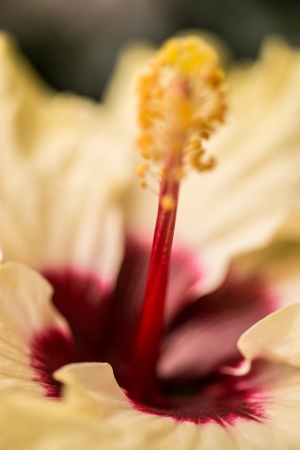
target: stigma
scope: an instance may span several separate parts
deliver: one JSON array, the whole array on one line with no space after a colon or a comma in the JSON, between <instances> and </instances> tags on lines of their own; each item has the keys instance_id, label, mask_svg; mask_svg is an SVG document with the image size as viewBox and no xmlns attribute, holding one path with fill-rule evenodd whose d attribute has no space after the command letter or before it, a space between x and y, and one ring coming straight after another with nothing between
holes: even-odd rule
<instances>
[{"instance_id":1,"label":"stigma","mask_svg":"<svg viewBox=\"0 0 300 450\"><path fill-rule=\"evenodd\" d=\"M141 179L140 186L147 187L146 176L150 173L161 182L165 179L169 181L170 186L180 182L187 174L190 169L200 172L211 170L217 165L214 156L206 156L205 143L223 121L226 109L224 85L223 87L224 72L217 66L218 58L216 52L202 40L196 37L171 39L154 55L147 68L139 80L138 85L139 112L138 119L140 130L137 142L141 155L148 162L143 162L137 167L136 174ZM175 207L175 200L170 190L160 199L160 203L168 210Z\"/></svg>"}]
</instances>

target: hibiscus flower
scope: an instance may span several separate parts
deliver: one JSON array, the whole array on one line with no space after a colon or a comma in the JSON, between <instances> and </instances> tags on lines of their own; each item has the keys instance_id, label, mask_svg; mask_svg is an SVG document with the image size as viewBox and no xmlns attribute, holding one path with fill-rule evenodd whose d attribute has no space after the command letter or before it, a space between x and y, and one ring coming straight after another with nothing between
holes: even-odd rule
<instances>
[{"instance_id":1,"label":"hibiscus flower","mask_svg":"<svg viewBox=\"0 0 300 450\"><path fill-rule=\"evenodd\" d=\"M131 150L126 151L132 133L114 110L114 90L108 95L108 107L57 95L33 84L27 68L19 80L20 64L9 56L9 41L3 36L0 47L3 64L3 102L3 164L16 179L3 172L0 240L5 258L22 261L41 271L53 287L38 273L17 263L5 263L0 270L0 316L1 338L0 380L3 449L90 448L157 449L175 446L179 449L232 448L297 448L300 438L297 428L299 412L298 325L300 309L297 303L276 311L279 306L297 301L299 250L297 220L299 181L298 169L300 136L298 129L300 98L298 91L300 56L281 43L268 44L260 61L249 68L236 70L228 77L232 98L227 124L204 149L203 142L224 119L223 73L216 68L216 54L199 39L171 41L158 53L140 85L142 133L138 142L147 161L136 168L143 187L147 185L146 172L160 179L159 207L152 251L146 234L149 223L142 193L128 184ZM213 168L213 160L203 154L218 156L219 168L208 174L189 174L180 192L177 233L171 253L179 190L186 167L202 172ZM125 239L122 234L122 216L128 233ZM278 67L278 58L286 64Z\"/></svg>"}]
</instances>

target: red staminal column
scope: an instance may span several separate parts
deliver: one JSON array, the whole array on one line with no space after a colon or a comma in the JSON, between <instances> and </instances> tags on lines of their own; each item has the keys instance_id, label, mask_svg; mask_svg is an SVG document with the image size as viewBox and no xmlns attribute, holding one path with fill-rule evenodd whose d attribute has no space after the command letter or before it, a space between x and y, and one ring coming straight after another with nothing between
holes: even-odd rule
<instances>
[{"instance_id":1,"label":"red staminal column","mask_svg":"<svg viewBox=\"0 0 300 450\"><path fill-rule=\"evenodd\" d=\"M159 206L155 229L146 289L141 317L136 342L132 365L131 382L130 392L135 396L141 398L145 397L155 389L155 378L156 362L158 357L164 322L164 314L169 272L170 260L176 216L179 186L178 182L171 183L169 180L164 180L161 185ZM162 199L169 195L168 192L171 192L174 205L171 209L167 209L163 204Z\"/></svg>"},{"instance_id":2,"label":"red staminal column","mask_svg":"<svg viewBox=\"0 0 300 450\"><path fill-rule=\"evenodd\" d=\"M137 168L137 175L142 179L141 187L148 187L144 177L150 168L153 176L152 166L159 169L155 176L160 179L159 204L145 295L136 337L131 365L128 375L127 386L131 396L144 402L156 391L156 368L164 326L164 315L169 273L171 252L174 233L180 183L189 167L200 172L211 169L214 165L213 157L203 160L205 152L202 146L202 139L208 139L216 124L223 121L224 105L224 96L220 86L223 74L216 66L217 58L215 52L201 40L197 38L183 38L169 41L160 51L155 54L149 65L148 71L139 80L139 121L141 132L137 142L142 155L148 162L141 163Z\"/></svg>"}]
</instances>

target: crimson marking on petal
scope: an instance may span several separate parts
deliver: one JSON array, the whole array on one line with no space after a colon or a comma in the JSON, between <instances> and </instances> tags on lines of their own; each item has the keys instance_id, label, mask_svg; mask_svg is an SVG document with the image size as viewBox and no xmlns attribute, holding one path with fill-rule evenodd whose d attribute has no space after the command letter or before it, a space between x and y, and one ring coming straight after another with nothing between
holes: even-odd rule
<instances>
[{"instance_id":1,"label":"crimson marking on petal","mask_svg":"<svg viewBox=\"0 0 300 450\"><path fill-rule=\"evenodd\" d=\"M220 424L233 423L235 419L258 420L263 417L264 390L259 388L255 382L255 370L243 378L221 373L222 366L237 366L241 361L241 355L237 352L236 342L241 333L258 320L276 309L274 300L267 285L258 278L237 279L232 274L217 291L200 298L191 298L191 287L199 280L199 273L194 269L193 258L182 252L174 251L171 269L169 293L164 340L158 366L157 381L157 391L152 394L146 404L129 392L129 397L137 409L148 413L168 416L197 423L215 422ZM31 345L31 365L35 373L34 379L45 386L46 396L60 396L60 384L53 379L53 372L65 364L76 362L107 362L112 365L117 381L121 387L127 390L126 371L130 365L132 351L145 284L150 247L144 243L131 241L127 243L123 262L113 291L106 290L97 275L71 268L42 270L42 272L54 286L53 303L69 323L72 336L66 336L58 329L43 330L33 337Z\"/></svg>"},{"instance_id":2,"label":"crimson marking on petal","mask_svg":"<svg viewBox=\"0 0 300 450\"><path fill-rule=\"evenodd\" d=\"M53 374L56 370L65 365L71 363L78 362L78 357L71 337L63 333L60 329L50 328L43 331L35 335L31 341L30 346L31 351L30 358L30 362L31 366L34 370L35 375L33 379L45 388L46 397L59 397L61 384L53 378Z\"/></svg>"},{"instance_id":3,"label":"crimson marking on petal","mask_svg":"<svg viewBox=\"0 0 300 450\"><path fill-rule=\"evenodd\" d=\"M216 371L223 366L236 366L242 359L236 345L237 341L243 332L267 315L276 310L276 301L268 285L258 277L239 278L231 273L224 282L216 291L189 302L185 305L170 324L165 333L164 343L159 363L159 373L162 378L180 378L203 377Z\"/></svg>"},{"instance_id":4,"label":"crimson marking on petal","mask_svg":"<svg viewBox=\"0 0 300 450\"><path fill-rule=\"evenodd\" d=\"M103 285L99 277L94 274L68 268L57 268L55 269L44 269L42 273L54 287L53 303L68 322L73 335L77 351L81 360L86 361L103 361L106 337L107 325L107 317L111 302L110 293L107 288Z\"/></svg>"},{"instance_id":5,"label":"crimson marking on petal","mask_svg":"<svg viewBox=\"0 0 300 450\"><path fill-rule=\"evenodd\" d=\"M198 424L202 424L216 422L224 427L226 423L233 425L239 419L249 420L259 422L266 417L263 410L261 398L263 397L263 393L255 379L262 369L264 363L256 362L248 375L243 377L235 377L227 375L217 374L213 374L201 380L194 380L194 387L192 379L189 384L174 386L169 386L167 382L161 383L161 391L151 399L151 404L146 404L132 398L129 392L128 396L136 409L142 412L163 416L168 416L180 421L189 421ZM186 390L194 391L185 396L183 392Z\"/></svg>"}]
</instances>

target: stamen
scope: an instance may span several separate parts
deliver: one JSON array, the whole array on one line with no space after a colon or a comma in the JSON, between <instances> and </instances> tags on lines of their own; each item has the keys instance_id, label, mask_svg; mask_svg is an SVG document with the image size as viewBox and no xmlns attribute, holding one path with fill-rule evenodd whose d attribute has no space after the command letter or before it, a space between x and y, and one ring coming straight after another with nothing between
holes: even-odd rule
<instances>
[{"instance_id":1,"label":"stamen","mask_svg":"<svg viewBox=\"0 0 300 450\"><path fill-rule=\"evenodd\" d=\"M140 187L143 189L147 188L148 187L146 182L145 181L141 181L140 183Z\"/></svg>"},{"instance_id":2,"label":"stamen","mask_svg":"<svg viewBox=\"0 0 300 450\"><path fill-rule=\"evenodd\" d=\"M138 177L143 178L148 170L149 170L149 164L143 162L139 164L136 169L136 173Z\"/></svg>"},{"instance_id":3,"label":"stamen","mask_svg":"<svg viewBox=\"0 0 300 450\"><path fill-rule=\"evenodd\" d=\"M168 42L154 56L146 72L141 78L138 85L139 101L139 122L141 130L137 142L141 155L149 162L140 164L135 171L141 179L141 187L147 186L144 178L146 173L152 165L161 175L158 211L145 296L134 350L129 384L131 394L145 401L155 389L156 366L163 329L165 303L168 281L171 252L176 216L180 183L189 168L202 172L211 169L215 166L215 158L206 156L202 141L209 138L219 124L223 122L225 113L224 92L221 82L224 76L222 71L216 67L217 56L213 49L200 39L192 37L189 38L174 39Z\"/></svg>"},{"instance_id":4,"label":"stamen","mask_svg":"<svg viewBox=\"0 0 300 450\"><path fill-rule=\"evenodd\" d=\"M201 141L209 138L219 124L224 121L225 107L224 97L225 93L222 83L224 76L223 72L217 67L217 56L213 49L203 41L195 37L179 39L173 39L167 42L155 55L149 65L148 69L140 79L138 84L139 104L139 123L141 131L137 140L137 145L143 158L148 160L150 164L157 166L162 170L165 165L167 155L171 151L175 154L180 152L179 167L184 159L184 165L193 169L203 171L206 167L211 170L212 164L199 164L198 159L195 155L195 142L202 148L201 156L205 154Z\"/></svg>"},{"instance_id":5,"label":"stamen","mask_svg":"<svg viewBox=\"0 0 300 450\"><path fill-rule=\"evenodd\" d=\"M164 210L168 211L172 211L175 207L176 203L175 204L175 199L170 195L164 195L161 199L161 205Z\"/></svg>"}]
</instances>

